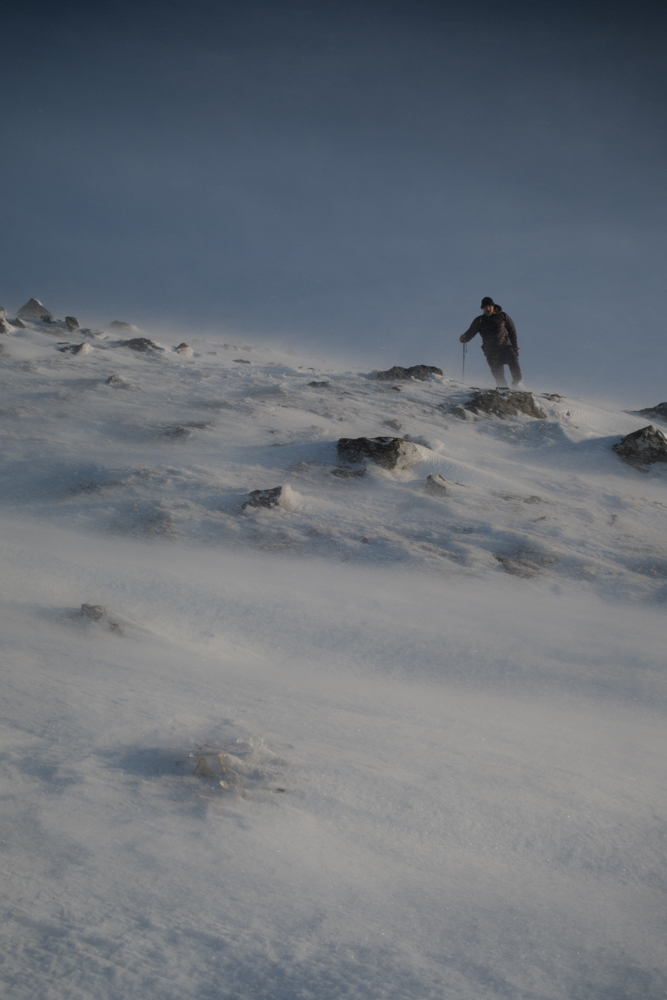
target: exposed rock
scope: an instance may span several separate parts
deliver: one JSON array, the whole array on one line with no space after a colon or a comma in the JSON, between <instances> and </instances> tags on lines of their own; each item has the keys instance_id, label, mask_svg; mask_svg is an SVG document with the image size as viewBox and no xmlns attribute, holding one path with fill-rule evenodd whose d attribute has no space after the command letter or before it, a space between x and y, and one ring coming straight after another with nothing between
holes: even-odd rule
<instances>
[{"instance_id":1,"label":"exposed rock","mask_svg":"<svg viewBox=\"0 0 667 1000\"><path fill-rule=\"evenodd\" d=\"M0 319L5 319L7 314L6 315L6 310L4 307L0 306Z\"/></svg>"},{"instance_id":2,"label":"exposed rock","mask_svg":"<svg viewBox=\"0 0 667 1000\"><path fill-rule=\"evenodd\" d=\"M118 344L117 347L126 347L139 352L145 352L151 349L153 350L164 351L164 348L147 338L142 337L138 338L133 338Z\"/></svg>"},{"instance_id":3,"label":"exposed rock","mask_svg":"<svg viewBox=\"0 0 667 1000\"><path fill-rule=\"evenodd\" d=\"M332 475L342 479L353 478L362 478L366 475L365 469L355 469L340 467L336 467L331 470Z\"/></svg>"},{"instance_id":4,"label":"exposed rock","mask_svg":"<svg viewBox=\"0 0 667 1000\"><path fill-rule=\"evenodd\" d=\"M426 481L426 488L427 492L437 495L443 495L447 490L447 484L445 479L439 474L428 474Z\"/></svg>"},{"instance_id":5,"label":"exposed rock","mask_svg":"<svg viewBox=\"0 0 667 1000\"><path fill-rule=\"evenodd\" d=\"M175 348L176 352L182 355L187 356L193 356L194 353L192 349L187 343L183 342Z\"/></svg>"},{"instance_id":6,"label":"exposed rock","mask_svg":"<svg viewBox=\"0 0 667 1000\"><path fill-rule=\"evenodd\" d=\"M288 511L297 511L300 507L302 497L288 485L262 490L254 490L249 493L249 499L242 504L242 510L249 508L271 508L278 507Z\"/></svg>"},{"instance_id":7,"label":"exposed rock","mask_svg":"<svg viewBox=\"0 0 667 1000\"><path fill-rule=\"evenodd\" d=\"M448 406L447 404L440 404L443 409L450 415L462 420L470 420L474 419L469 411L468 411L460 404L452 404Z\"/></svg>"},{"instance_id":8,"label":"exposed rock","mask_svg":"<svg viewBox=\"0 0 667 1000\"><path fill-rule=\"evenodd\" d=\"M377 378L383 381L415 378L419 380L424 380L431 374L443 375L443 371L437 367L424 365L418 365L407 368L404 368L399 366L395 366L385 371L378 372Z\"/></svg>"},{"instance_id":9,"label":"exposed rock","mask_svg":"<svg viewBox=\"0 0 667 1000\"><path fill-rule=\"evenodd\" d=\"M116 385L125 384L125 380L121 377L116 375L111 375L105 380L105 384L110 385Z\"/></svg>"},{"instance_id":10,"label":"exposed rock","mask_svg":"<svg viewBox=\"0 0 667 1000\"><path fill-rule=\"evenodd\" d=\"M234 359L232 360L236 363L246 364L250 364L252 363L248 360L244 359Z\"/></svg>"},{"instance_id":11,"label":"exposed rock","mask_svg":"<svg viewBox=\"0 0 667 1000\"><path fill-rule=\"evenodd\" d=\"M93 605L85 603L81 605L80 616L94 622L100 623L110 631L118 635L122 635L123 631L119 623L114 621L109 618L107 608L102 605Z\"/></svg>"},{"instance_id":12,"label":"exposed rock","mask_svg":"<svg viewBox=\"0 0 667 1000\"><path fill-rule=\"evenodd\" d=\"M625 462L634 466L648 465L657 462L667 462L667 436L652 425L645 427L626 436L619 442L612 446L613 451Z\"/></svg>"},{"instance_id":13,"label":"exposed rock","mask_svg":"<svg viewBox=\"0 0 667 1000\"><path fill-rule=\"evenodd\" d=\"M8 321L13 327L21 329L27 329L25 324L18 316L14 319Z\"/></svg>"},{"instance_id":14,"label":"exposed rock","mask_svg":"<svg viewBox=\"0 0 667 1000\"><path fill-rule=\"evenodd\" d=\"M328 387L330 383L327 381L312 381L308 383L309 387L317 388L321 388Z\"/></svg>"},{"instance_id":15,"label":"exposed rock","mask_svg":"<svg viewBox=\"0 0 667 1000\"><path fill-rule=\"evenodd\" d=\"M524 578L530 578L536 575L539 571L539 567L534 563L525 560L517 559L512 559L500 556L495 557L503 566L506 571L512 575L518 576Z\"/></svg>"},{"instance_id":16,"label":"exposed rock","mask_svg":"<svg viewBox=\"0 0 667 1000\"><path fill-rule=\"evenodd\" d=\"M57 348L61 353L69 352L74 355L90 353L93 349L89 343L82 343L80 344L72 344Z\"/></svg>"},{"instance_id":17,"label":"exposed rock","mask_svg":"<svg viewBox=\"0 0 667 1000\"><path fill-rule=\"evenodd\" d=\"M399 431L402 427L401 423L397 420L393 419L388 419L383 422L384 425L389 427L394 430Z\"/></svg>"},{"instance_id":18,"label":"exposed rock","mask_svg":"<svg viewBox=\"0 0 667 1000\"><path fill-rule=\"evenodd\" d=\"M551 401L558 401L565 397L560 396L562 395L552 393L542 393L541 395L542 397Z\"/></svg>"},{"instance_id":19,"label":"exposed rock","mask_svg":"<svg viewBox=\"0 0 667 1000\"><path fill-rule=\"evenodd\" d=\"M546 419L546 415L537 405L531 393L527 392L512 392L506 393L496 390L477 392L465 405L466 409L474 413L482 412L500 417L515 416L520 412L537 419Z\"/></svg>"},{"instance_id":20,"label":"exposed rock","mask_svg":"<svg viewBox=\"0 0 667 1000\"><path fill-rule=\"evenodd\" d=\"M81 615L87 617L91 620L98 621L104 618L107 613L107 607L100 605L92 605L83 603L81 606Z\"/></svg>"},{"instance_id":21,"label":"exposed rock","mask_svg":"<svg viewBox=\"0 0 667 1000\"><path fill-rule=\"evenodd\" d=\"M32 298L17 311L17 318L32 320L42 320L53 321L55 318L45 306L38 299Z\"/></svg>"},{"instance_id":22,"label":"exposed rock","mask_svg":"<svg viewBox=\"0 0 667 1000\"><path fill-rule=\"evenodd\" d=\"M0 318L0 333L4 334L8 334L13 332L10 325L4 318Z\"/></svg>"},{"instance_id":23,"label":"exposed rock","mask_svg":"<svg viewBox=\"0 0 667 1000\"><path fill-rule=\"evenodd\" d=\"M653 407L645 408L637 411L640 415L656 418L667 422L667 402L662 402Z\"/></svg>"},{"instance_id":24,"label":"exposed rock","mask_svg":"<svg viewBox=\"0 0 667 1000\"><path fill-rule=\"evenodd\" d=\"M337 444L338 458L340 462L351 465L359 464L367 460L388 469L401 469L411 465L420 460L421 454L417 446L399 438L389 437L362 438L353 439L341 438Z\"/></svg>"},{"instance_id":25,"label":"exposed rock","mask_svg":"<svg viewBox=\"0 0 667 1000\"><path fill-rule=\"evenodd\" d=\"M79 328L80 325L76 317L72 316L65 316L65 323L69 331L73 331Z\"/></svg>"}]
</instances>

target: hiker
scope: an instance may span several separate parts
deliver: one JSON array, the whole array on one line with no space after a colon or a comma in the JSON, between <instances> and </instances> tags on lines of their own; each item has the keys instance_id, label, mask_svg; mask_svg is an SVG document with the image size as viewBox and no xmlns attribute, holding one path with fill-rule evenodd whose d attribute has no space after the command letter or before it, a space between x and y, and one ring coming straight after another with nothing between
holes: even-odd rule
<instances>
[{"instance_id":1,"label":"hiker","mask_svg":"<svg viewBox=\"0 0 667 1000\"><path fill-rule=\"evenodd\" d=\"M458 339L464 344L470 341L479 333L482 338L482 349L498 388L507 388L503 365L508 365L512 379L512 387L516 388L522 385L522 373L518 361L519 351L515 324L507 314L487 296L481 301L482 315L475 318L467 331Z\"/></svg>"}]
</instances>

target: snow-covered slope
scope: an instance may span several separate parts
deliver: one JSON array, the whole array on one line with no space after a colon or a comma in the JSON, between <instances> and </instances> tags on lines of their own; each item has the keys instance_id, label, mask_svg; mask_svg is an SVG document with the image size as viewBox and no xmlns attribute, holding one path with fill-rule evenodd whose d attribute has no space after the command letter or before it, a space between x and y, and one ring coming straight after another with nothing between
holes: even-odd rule
<instances>
[{"instance_id":1,"label":"snow-covered slope","mask_svg":"<svg viewBox=\"0 0 667 1000\"><path fill-rule=\"evenodd\" d=\"M150 998L524 998L665 997L664 679L666 465L641 472L622 463L610 445L650 420L576 400L538 395L547 419L459 416L471 389L449 378L391 382L265 348L189 337L167 340L119 325L97 334L28 320L0 340L0 415L4 709L2 729L6 905L4 978L11 997ZM340 468L337 438L403 436L417 445L417 462L401 470ZM242 508L251 490L290 486L290 503L272 508ZM116 345L136 336L153 340L144 352ZM445 477L446 489L428 488L428 475Z\"/></svg>"}]
</instances>

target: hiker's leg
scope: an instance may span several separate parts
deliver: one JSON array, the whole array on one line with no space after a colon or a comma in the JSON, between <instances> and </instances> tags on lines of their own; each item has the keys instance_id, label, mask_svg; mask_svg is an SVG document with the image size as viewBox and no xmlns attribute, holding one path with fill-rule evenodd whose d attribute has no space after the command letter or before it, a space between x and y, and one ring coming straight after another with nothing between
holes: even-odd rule
<instances>
[{"instance_id":1,"label":"hiker's leg","mask_svg":"<svg viewBox=\"0 0 667 1000\"><path fill-rule=\"evenodd\" d=\"M507 387L507 383L505 379L503 362L498 356L491 354L486 355L486 359L497 387Z\"/></svg>"},{"instance_id":2,"label":"hiker's leg","mask_svg":"<svg viewBox=\"0 0 667 1000\"><path fill-rule=\"evenodd\" d=\"M512 351L508 356L507 363L511 374L513 387L521 383L523 380L522 374L517 355Z\"/></svg>"}]
</instances>

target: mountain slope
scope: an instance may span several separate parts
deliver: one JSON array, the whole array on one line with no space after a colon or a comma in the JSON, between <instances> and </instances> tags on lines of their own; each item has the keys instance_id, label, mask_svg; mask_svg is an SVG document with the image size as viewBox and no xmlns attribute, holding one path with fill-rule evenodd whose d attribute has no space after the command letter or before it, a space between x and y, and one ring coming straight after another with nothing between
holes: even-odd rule
<instances>
[{"instance_id":1,"label":"mountain slope","mask_svg":"<svg viewBox=\"0 0 667 1000\"><path fill-rule=\"evenodd\" d=\"M331 371L296 356L187 337L191 355L159 341L144 352L118 346L118 334L71 334L55 324L30 323L1 340L1 490L4 713L1 721L5 902L3 982L11 998L258 998L534 998L665 997L665 861L664 466L643 473L620 462L610 445L647 419L573 400L538 397L547 419L460 416L472 389L447 378L382 383L371 373ZM362 436L409 436L419 459L400 471L340 464L335 441ZM243 508L251 491L289 485L294 494L287 507ZM83 342L91 349L75 354L57 348ZM427 486L428 474L446 479L445 489Z\"/></svg>"}]
</instances>

